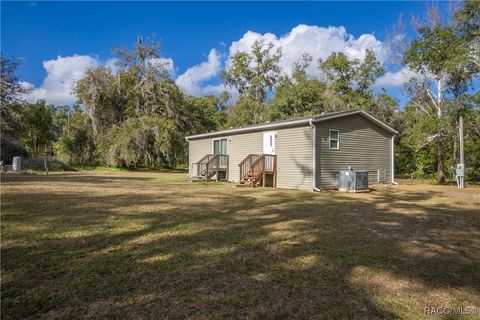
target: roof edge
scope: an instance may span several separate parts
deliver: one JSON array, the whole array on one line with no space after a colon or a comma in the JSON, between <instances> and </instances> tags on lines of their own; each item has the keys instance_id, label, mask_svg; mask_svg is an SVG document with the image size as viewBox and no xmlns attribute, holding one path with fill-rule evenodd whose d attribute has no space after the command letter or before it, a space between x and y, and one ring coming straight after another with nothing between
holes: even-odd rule
<instances>
[{"instance_id":1,"label":"roof edge","mask_svg":"<svg viewBox=\"0 0 480 320\"><path fill-rule=\"evenodd\" d=\"M372 122L386 130L394 134L398 134L398 131L394 129L365 111L360 109L349 110L327 114L289 120L285 120L277 122L254 125L243 127L226 129L222 130L193 135L185 137L188 142L192 139L200 139L209 137L226 135L231 134L235 134L260 130L265 129L272 129L300 125L309 125L310 122L320 122L343 117L356 114L360 114Z\"/></svg>"},{"instance_id":2,"label":"roof edge","mask_svg":"<svg viewBox=\"0 0 480 320\"><path fill-rule=\"evenodd\" d=\"M191 139L199 139L214 136L228 134L235 134L239 133L255 131L265 129L272 129L293 126L297 125L308 124L314 117L305 118L288 120L280 122L267 123L256 125L249 126L245 127L234 128L205 133L201 134L193 135L185 137L188 142Z\"/></svg>"},{"instance_id":3,"label":"roof edge","mask_svg":"<svg viewBox=\"0 0 480 320\"><path fill-rule=\"evenodd\" d=\"M363 116L372 122L376 124L386 130L394 134L398 134L398 131L394 129L380 120L363 110L359 109L355 110L350 111L352 112L348 112L340 114L336 114L328 115L321 117L313 117L313 122L318 122L325 121L350 115L359 114Z\"/></svg>"}]
</instances>

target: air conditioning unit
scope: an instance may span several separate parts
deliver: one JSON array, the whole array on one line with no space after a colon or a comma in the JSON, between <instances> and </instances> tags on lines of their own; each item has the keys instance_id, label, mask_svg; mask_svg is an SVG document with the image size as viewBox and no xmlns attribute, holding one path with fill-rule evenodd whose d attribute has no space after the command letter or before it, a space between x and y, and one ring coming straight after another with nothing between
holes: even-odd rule
<instances>
[{"instance_id":1,"label":"air conditioning unit","mask_svg":"<svg viewBox=\"0 0 480 320\"><path fill-rule=\"evenodd\" d=\"M366 192L370 191L368 185L368 171L361 171L345 170L341 170L336 176L336 186L339 191L354 192Z\"/></svg>"}]
</instances>

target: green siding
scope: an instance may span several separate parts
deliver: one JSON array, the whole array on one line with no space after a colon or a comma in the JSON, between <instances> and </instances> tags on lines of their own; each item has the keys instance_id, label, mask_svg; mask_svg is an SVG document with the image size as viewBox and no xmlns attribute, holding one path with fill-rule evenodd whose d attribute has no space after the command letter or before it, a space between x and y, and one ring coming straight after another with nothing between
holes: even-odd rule
<instances>
[{"instance_id":1,"label":"green siding","mask_svg":"<svg viewBox=\"0 0 480 320\"><path fill-rule=\"evenodd\" d=\"M263 132L269 132L273 131L277 132L275 146L277 157L277 187L292 188L311 189L312 181L312 129L308 126L294 127L252 132L226 136L228 138L227 149L227 153L229 156L229 181L235 182L239 182L239 169L238 164L249 154L263 154ZM211 152L212 137L203 139L191 140L189 144L190 154L190 165L198 160L206 154Z\"/></svg>"},{"instance_id":2,"label":"green siding","mask_svg":"<svg viewBox=\"0 0 480 320\"><path fill-rule=\"evenodd\" d=\"M348 169L348 166L352 166L353 170L364 170L369 171L369 184L377 182L378 170L380 170L380 180L391 182L391 133L376 125L361 115L355 114L352 115L317 123L316 128L316 186L321 189L335 188L335 175L341 170ZM340 132L340 150L329 150L329 129L338 129Z\"/></svg>"},{"instance_id":3,"label":"green siding","mask_svg":"<svg viewBox=\"0 0 480 320\"><path fill-rule=\"evenodd\" d=\"M309 126L290 128L276 130L277 134L276 143L277 165L277 187L305 189L312 190L312 175L313 171L312 160L312 143L313 129Z\"/></svg>"},{"instance_id":4,"label":"green siding","mask_svg":"<svg viewBox=\"0 0 480 320\"><path fill-rule=\"evenodd\" d=\"M212 144L211 139L200 139L202 140L197 140L189 142L189 171L190 169L189 174L194 175L196 172L196 168L192 168L192 164L198 162L201 158L207 154L212 154Z\"/></svg>"},{"instance_id":5,"label":"green siding","mask_svg":"<svg viewBox=\"0 0 480 320\"><path fill-rule=\"evenodd\" d=\"M344 170L351 166L355 170L369 170L369 180L371 184L377 182L378 170L380 170L380 182L391 182L391 140L392 134L361 115L355 114L316 123L316 186L321 189L335 188L335 176L340 170ZM249 154L263 154L263 132L272 131L277 132L275 151L277 156L277 186L287 188L312 189L312 129L309 125L292 126L292 127L227 135L222 137L228 138L227 153L230 157L229 162L229 181L239 182L239 169L238 164ZM190 165L212 151L212 138L192 139L189 144ZM329 129L339 129L340 149L336 150L329 149Z\"/></svg>"},{"instance_id":6,"label":"green siding","mask_svg":"<svg viewBox=\"0 0 480 320\"><path fill-rule=\"evenodd\" d=\"M239 168L238 164L249 154L263 154L263 132L252 132L250 133L245 133L234 135L229 136L229 141L227 145L227 148L229 156L229 180L235 182L239 182Z\"/></svg>"}]
</instances>

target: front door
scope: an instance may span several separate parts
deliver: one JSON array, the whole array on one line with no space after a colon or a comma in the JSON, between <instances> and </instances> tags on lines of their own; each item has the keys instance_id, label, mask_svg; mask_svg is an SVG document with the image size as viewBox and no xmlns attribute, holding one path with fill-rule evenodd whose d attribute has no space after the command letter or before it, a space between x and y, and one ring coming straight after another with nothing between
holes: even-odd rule
<instances>
[{"instance_id":1,"label":"front door","mask_svg":"<svg viewBox=\"0 0 480 320\"><path fill-rule=\"evenodd\" d=\"M263 152L264 154L268 154L275 155L275 132L264 132L263 135Z\"/></svg>"}]
</instances>

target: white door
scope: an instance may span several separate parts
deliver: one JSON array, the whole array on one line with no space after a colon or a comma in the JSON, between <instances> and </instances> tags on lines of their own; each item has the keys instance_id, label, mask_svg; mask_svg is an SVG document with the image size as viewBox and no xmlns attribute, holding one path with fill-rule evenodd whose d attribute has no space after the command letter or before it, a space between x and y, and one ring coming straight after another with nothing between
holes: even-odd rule
<instances>
[{"instance_id":1,"label":"white door","mask_svg":"<svg viewBox=\"0 0 480 320\"><path fill-rule=\"evenodd\" d=\"M264 132L263 135L263 152L264 154L268 154L275 155L275 132Z\"/></svg>"}]
</instances>

